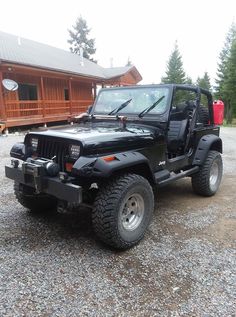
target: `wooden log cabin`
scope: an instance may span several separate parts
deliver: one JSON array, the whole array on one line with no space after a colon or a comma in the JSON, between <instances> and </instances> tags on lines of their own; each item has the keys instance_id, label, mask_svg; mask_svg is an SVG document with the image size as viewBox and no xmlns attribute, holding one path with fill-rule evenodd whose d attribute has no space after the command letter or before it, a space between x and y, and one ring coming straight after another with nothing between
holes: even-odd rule
<instances>
[{"instance_id":1,"label":"wooden log cabin","mask_svg":"<svg viewBox=\"0 0 236 317\"><path fill-rule=\"evenodd\" d=\"M78 114L86 110L89 105L92 104L96 95L97 85L106 86L112 86L133 85L138 83L142 78L135 66L108 68L104 68L80 56L64 50L6 33L0 31L0 132L9 127L37 124L45 124L50 122L63 121L72 115ZM18 83L18 90L14 91L7 91L2 84L2 79L12 79Z\"/></svg>"}]
</instances>

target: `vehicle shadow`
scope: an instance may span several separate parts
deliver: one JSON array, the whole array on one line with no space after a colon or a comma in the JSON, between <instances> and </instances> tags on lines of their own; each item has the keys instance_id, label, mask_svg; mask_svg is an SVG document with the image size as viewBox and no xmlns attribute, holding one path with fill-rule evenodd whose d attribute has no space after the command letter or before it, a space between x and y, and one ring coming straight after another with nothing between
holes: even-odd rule
<instances>
[{"instance_id":1,"label":"vehicle shadow","mask_svg":"<svg viewBox=\"0 0 236 317\"><path fill-rule=\"evenodd\" d=\"M72 236L85 236L89 235L92 231L92 209L84 207L80 207L73 210L74 211L69 211L62 213L55 210L51 210L47 212L41 213L32 213L29 211L27 211L27 215L33 220L38 221L38 220L43 224L47 225L49 229L51 226L54 230L57 225L57 229L63 228L65 230L59 231L61 235L68 233Z\"/></svg>"},{"instance_id":2,"label":"vehicle shadow","mask_svg":"<svg viewBox=\"0 0 236 317\"><path fill-rule=\"evenodd\" d=\"M51 246L55 244L62 243L73 245L74 250L82 245L102 247L104 250L108 250L106 246L99 242L94 233L92 227L92 211L90 208L82 207L72 210L74 212L60 213L54 210L38 214L33 214L22 207L17 205L18 210L10 216L17 226L16 234L12 233L13 240L19 240L19 235L21 240L21 248L29 250L37 248L38 249ZM166 209L177 209L182 205L186 204L186 201L191 203L195 196L192 191L191 186L188 180L172 184L158 190L156 197L157 206L154 215L154 221L158 219L160 222L159 216L164 215Z\"/></svg>"},{"instance_id":3,"label":"vehicle shadow","mask_svg":"<svg viewBox=\"0 0 236 317\"><path fill-rule=\"evenodd\" d=\"M53 209L43 213L32 213L28 210L17 204L14 211L8 212L6 217L4 217L4 225L5 227L1 241L5 249L10 249L16 247L27 252L37 251L38 252L44 249L55 250L59 247L65 250L69 248L71 252L80 250L83 246L87 245L89 247L98 243L93 232L92 228L91 213L91 209L85 208L79 208L75 211L61 214Z\"/></svg>"}]
</instances>

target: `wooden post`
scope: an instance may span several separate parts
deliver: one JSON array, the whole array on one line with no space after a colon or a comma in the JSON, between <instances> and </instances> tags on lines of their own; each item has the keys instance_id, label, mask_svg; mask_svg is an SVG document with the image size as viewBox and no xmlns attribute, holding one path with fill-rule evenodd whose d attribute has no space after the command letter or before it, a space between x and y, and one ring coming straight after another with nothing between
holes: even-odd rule
<instances>
[{"instance_id":1,"label":"wooden post","mask_svg":"<svg viewBox=\"0 0 236 317\"><path fill-rule=\"evenodd\" d=\"M93 83L93 87L94 91L93 96L94 94L94 101L96 99L97 93L97 88L96 83Z\"/></svg>"},{"instance_id":2,"label":"wooden post","mask_svg":"<svg viewBox=\"0 0 236 317\"><path fill-rule=\"evenodd\" d=\"M7 119L6 112L5 101L4 103L3 92L4 94L3 89L2 82L3 78L3 74L1 70L0 71L0 115L1 115L3 120L6 121Z\"/></svg>"},{"instance_id":3,"label":"wooden post","mask_svg":"<svg viewBox=\"0 0 236 317\"><path fill-rule=\"evenodd\" d=\"M70 113L72 116L72 86L71 79L69 79L69 86L68 84L69 89L69 93L70 107Z\"/></svg>"},{"instance_id":4,"label":"wooden post","mask_svg":"<svg viewBox=\"0 0 236 317\"><path fill-rule=\"evenodd\" d=\"M44 82L42 75L40 78L41 88L41 99L43 110L42 112L43 116L44 118L46 114L45 103L45 97Z\"/></svg>"}]
</instances>

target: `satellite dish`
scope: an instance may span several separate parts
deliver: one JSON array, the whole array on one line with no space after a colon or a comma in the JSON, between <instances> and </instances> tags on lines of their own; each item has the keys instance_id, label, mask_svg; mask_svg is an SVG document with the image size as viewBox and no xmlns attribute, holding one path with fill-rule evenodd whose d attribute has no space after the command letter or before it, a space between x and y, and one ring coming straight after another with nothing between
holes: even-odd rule
<instances>
[{"instance_id":1,"label":"satellite dish","mask_svg":"<svg viewBox=\"0 0 236 317\"><path fill-rule=\"evenodd\" d=\"M17 82L14 81L10 79L4 79L3 78L2 83L5 89L7 89L9 91L16 91L18 89L18 85Z\"/></svg>"}]
</instances>

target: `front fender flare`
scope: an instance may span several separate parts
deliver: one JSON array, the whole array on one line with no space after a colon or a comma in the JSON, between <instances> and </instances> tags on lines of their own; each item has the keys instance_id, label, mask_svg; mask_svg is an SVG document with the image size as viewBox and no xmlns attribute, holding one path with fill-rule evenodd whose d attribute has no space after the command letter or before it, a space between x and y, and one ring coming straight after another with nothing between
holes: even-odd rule
<instances>
[{"instance_id":1,"label":"front fender flare","mask_svg":"<svg viewBox=\"0 0 236 317\"><path fill-rule=\"evenodd\" d=\"M204 162L206 158L209 151L210 150L215 150L221 153L222 153L222 141L220 137L213 134L209 134L202 137L199 141L196 152L195 153L192 165L202 165Z\"/></svg>"},{"instance_id":2,"label":"front fender flare","mask_svg":"<svg viewBox=\"0 0 236 317\"><path fill-rule=\"evenodd\" d=\"M83 156L78 159L73 166L72 170L72 174L74 175L86 177L101 177L106 178L110 177L113 173L123 169L134 167L138 165L143 164L148 168L151 174L152 174L150 166L147 158L141 153L134 151L130 152L125 152L93 158ZM114 159L110 161L105 160L106 157L114 157Z\"/></svg>"}]
</instances>

